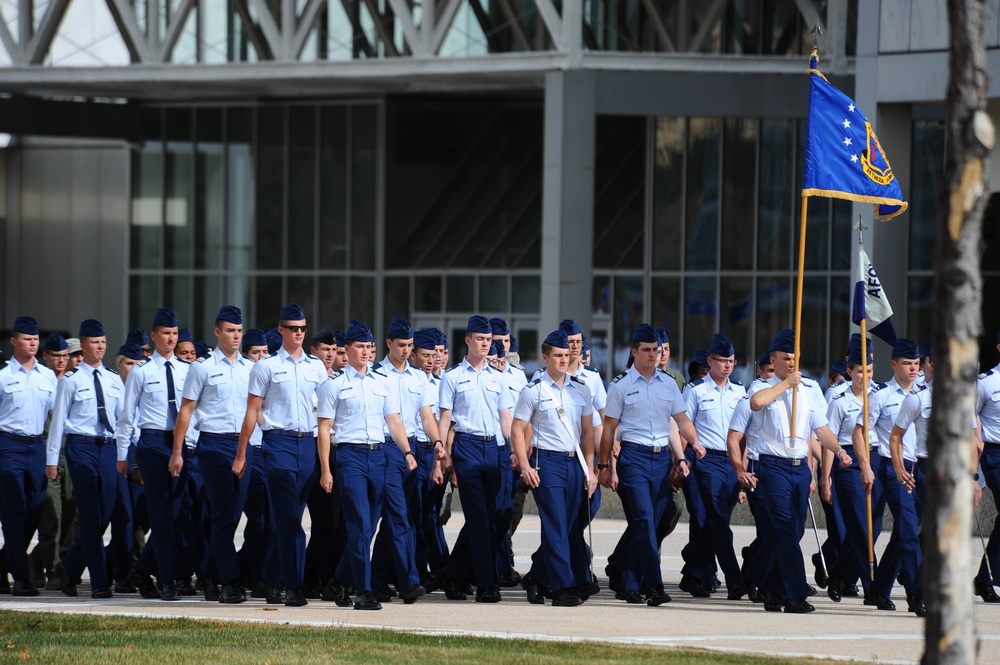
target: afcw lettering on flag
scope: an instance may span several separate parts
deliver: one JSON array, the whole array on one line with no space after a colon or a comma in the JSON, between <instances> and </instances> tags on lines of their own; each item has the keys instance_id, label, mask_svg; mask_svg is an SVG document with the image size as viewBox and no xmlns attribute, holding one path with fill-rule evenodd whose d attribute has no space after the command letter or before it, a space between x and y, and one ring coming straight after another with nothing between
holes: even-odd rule
<instances>
[{"instance_id":1,"label":"afcw lettering on flag","mask_svg":"<svg viewBox=\"0 0 1000 665\"><path fill-rule=\"evenodd\" d=\"M854 324L860 324L863 319L867 320L867 328L870 333L878 337L890 345L894 344L897 339L891 319L893 313L890 303L867 254L859 245L858 271L852 310L852 320Z\"/></svg>"}]
</instances>

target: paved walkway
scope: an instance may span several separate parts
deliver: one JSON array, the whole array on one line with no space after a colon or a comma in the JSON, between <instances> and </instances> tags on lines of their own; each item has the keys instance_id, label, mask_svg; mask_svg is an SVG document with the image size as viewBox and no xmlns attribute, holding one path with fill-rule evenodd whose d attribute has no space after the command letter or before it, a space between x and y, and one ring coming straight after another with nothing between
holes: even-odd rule
<instances>
[{"instance_id":1,"label":"paved walkway","mask_svg":"<svg viewBox=\"0 0 1000 665\"><path fill-rule=\"evenodd\" d=\"M385 604L381 612L359 612L316 600L301 608L267 606L261 599L234 606L209 603L197 597L176 602L146 601L133 594L97 602L86 598L88 587L80 586L81 598L71 599L51 590L32 600L0 595L0 609L265 621L339 627L374 627L428 634L466 634L546 640L585 641L691 647L724 651L893 663L914 663L922 653L924 621L907 612L901 588L894 593L899 610L884 613L862 605L861 598L847 598L835 605L822 591L812 599L817 611L807 615L769 613L745 600L727 601L723 592L710 599L695 599L677 589L681 568L680 548L687 534L677 533L666 540L661 562L672 602L658 608L617 602L606 589L577 609L529 605L521 589L503 589L503 602L493 605L447 601L439 591L408 607L399 600ZM984 604L976 598L976 622L981 645L979 663L1000 663L1000 606ZM593 526L596 571L603 578L603 567L624 525L618 520L596 520ZM516 566L523 574L530 567L529 558L539 540L538 516L526 515L514 539ZM754 537L752 527L735 527L737 552ZM447 527L449 540L453 541L462 522L462 513L456 513ZM811 528L802 543L807 555L817 550ZM979 540L973 543L973 555L980 555Z\"/></svg>"}]
</instances>

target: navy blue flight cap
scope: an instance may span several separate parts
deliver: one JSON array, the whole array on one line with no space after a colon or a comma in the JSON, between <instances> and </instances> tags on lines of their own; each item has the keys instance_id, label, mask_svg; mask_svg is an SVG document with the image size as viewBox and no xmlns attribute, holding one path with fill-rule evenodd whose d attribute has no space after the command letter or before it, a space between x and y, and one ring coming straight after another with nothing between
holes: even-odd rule
<instances>
[{"instance_id":1,"label":"navy blue flight cap","mask_svg":"<svg viewBox=\"0 0 1000 665\"><path fill-rule=\"evenodd\" d=\"M565 349L569 349L568 333L564 330L560 329L550 333L545 339L544 343L555 348Z\"/></svg>"},{"instance_id":2,"label":"navy blue flight cap","mask_svg":"<svg viewBox=\"0 0 1000 665\"><path fill-rule=\"evenodd\" d=\"M431 329L424 329L415 332L413 337L415 349L435 350L437 343L437 336Z\"/></svg>"},{"instance_id":3,"label":"navy blue flight cap","mask_svg":"<svg viewBox=\"0 0 1000 665\"><path fill-rule=\"evenodd\" d=\"M692 360L701 366L706 369L710 369L707 360L709 353L709 351L705 349L696 350L694 356Z\"/></svg>"},{"instance_id":4,"label":"navy blue flight cap","mask_svg":"<svg viewBox=\"0 0 1000 665\"><path fill-rule=\"evenodd\" d=\"M174 310L167 308L159 308L154 315L153 326L154 328L158 326L168 328L179 327L179 321Z\"/></svg>"},{"instance_id":5,"label":"navy blue flight cap","mask_svg":"<svg viewBox=\"0 0 1000 665\"><path fill-rule=\"evenodd\" d=\"M225 305L220 308L215 320L220 320L235 324L242 324L243 320L241 311L238 307L231 305Z\"/></svg>"},{"instance_id":6,"label":"navy blue flight cap","mask_svg":"<svg viewBox=\"0 0 1000 665\"><path fill-rule=\"evenodd\" d=\"M862 365L862 356L860 348L853 348L849 350L848 359L849 362L857 365ZM866 366L873 363L873 355L870 349L867 349L866 359L867 361L865 364ZM846 375L847 373L846 363L843 371L839 372L840 373ZM842 363L844 361L837 361Z\"/></svg>"},{"instance_id":7,"label":"navy blue flight cap","mask_svg":"<svg viewBox=\"0 0 1000 665\"><path fill-rule=\"evenodd\" d=\"M141 329L136 328L129 331L126 338L126 344L141 346L149 345L151 341L147 334Z\"/></svg>"},{"instance_id":8,"label":"navy blue flight cap","mask_svg":"<svg viewBox=\"0 0 1000 665\"><path fill-rule=\"evenodd\" d=\"M655 330L648 323L641 323L635 327L632 338L632 342L649 343L659 344L659 339Z\"/></svg>"},{"instance_id":9,"label":"navy blue flight cap","mask_svg":"<svg viewBox=\"0 0 1000 665\"><path fill-rule=\"evenodd\" d=\"M193 335L191 330L187 328L181 328L178 332L178 336L177 343L186 342L194 342Z\"/></svg>"},{"instance_id":10,"label":"navy blue flight cap","mask_svg":"<svg viewBox=\"0 0 1000 665\"><path fill-rule=\"evenodd\" d=\"M117 353L117 356L122 356L137 361L143 360L143 357L141 347L135 344L126 343L120 347Z\"/></svg>"},{"instance_id":11,"label":"navy blue flight cap","mask_svg":"<svg viewBox=\"0 0 1000 665\"><path fill-rule=\"evenodd\" d=\"M335 346L340 347L346 346L346 341L345 332L342 330L334 330L333 333Z\"/></svg>"},{"instance_id":12,"label":"navy blue flight cap","mask_svg":"<svg viewBox=\"0 0 1000 665\"><path fill-rule=\"evenodd\" d=\"M927 341L920 346L920 356L934 357L933 349L934 351L934 345L932 341Z\"/></svg>"},{"instance_id":13,"label":"navy blue flight cap","mask_svg":"<svg viewBox=\"0 0 1000 665\"><path fill-rule=\"evenodd\" d=\"M504 336L510 334L507 322L501 318L492 318L489 320L491 326L492 334Z\"/></svg>"},{"instance_id":14,"label":"navy blue flight cap","mask_svg":"<svg viewBox=\"0 0 1000 665\"><path fill-rule=\"evenodd\" d=\"M242 338L242 344L243 348L254 346L265 346L267 343L264 330L257 328L251 328L245 332Z\"/></svg>"},{"instance_id":15,"label":"navy blue flight cap","mask_svg":"<svg viewBox=\"0 0 1000 665\"><path fill-rule=\"evenodd\" d=\"M391 321L386 334L386 339L412 339L414 336L414 330L408 321L402 317L396 317Z\"/></svg>"},{"instance_id":16,"label":"navy blue flight cap","mask_svg":"<svg viewBox=\"0 0 1000 665\"><path fill-rule=\"evenodd\" d=\"M312 338L312 343L315 344L319 343L336 346L334 334L331 330L324 328L317 331Z\"/></svg>"},{"instance_id":17,"label":"navy blue flight cap","mask_svg":"<svg viewBox=\"0 0 1000 665\"><path fill-rule=\"evenodd\" d=\"M518 342L516 337L511 336L510 341L510 346L509 353L517 353L519 350Z\"/></svg>"},{"instance_id":18,"label":"navy blue flight cap","mask_svg":"<svg viewBox=\"0 0 1000 665\"><path fill-rule=\"evenodd\" d=\"M659 339L659 344L669 344L670 340L667 331L665 327L660 327L656 329L656 333Z\"/></svg>"},{"instance_id":19,"label":"navy blue flight cap","mask_svg":"<svg viewBox=\"0 0 1000 665\"><path fill-rule=\"evenodd\" d=\"M345 338L347 342L373 342L373 337L370 328L365 324L356 320L352 320L345 334Z\"/></svg>"},{"instance_id":20,"label":"navy blue flight cap","mask_svg":"<svg viewBox=\"0 0 1000 665\"><path fill-rule=\"evenodd\" d=\"M299 304L291 303L284 306L281 311L279 318L279 321L296 321L305 320L306 317L302 308Z\"/></svg>"},{"instance_id":21,"label":"navy blue flight cap","mask_svg":"<svg viewBox=\"0 0 1000 665\"><path fill-rule=\"evenodd\" d=\"M210 355L211 351L209 345L204 341L196 341L195 344L195 351L198 358L206 357Z\"/></svg>"},{"instance_id":22,"label":"navy blue flight cap","mask_svg":"<svg viewBox=\"0 0 1000 665\"><path fill-rule=\"evenodd\" d=\"M778 332L774 338L769 352L773 352L795 353L795 338L794 331L790 329L785 329Z\"/></svg>"},{"instance_id":23,"label":"navy blue flight cap","mask_svg":"<svg viewBox=\"0 0 1000 665\"><path fill-rule=\"evenodd\" d=\"M898 338L892 349L892 356L907 359L919 359L919 348L916 342L910 339L904 338Z\"/></svg>"},{"instance_id":24,"label":"navy blue flight cap","mask_svg":"<svg viewBox=\"0 0 1000 665\"><path fill-rule=\"evenodd\" d=\"M102 337L106 335L104 327L102 323L95 319L87 319L81 322L78 335L80 338L87 337Z\"/></svg>"},{"instance_id":25,"label":"navy blue flight cap","mask_svg":"<svg viewBox=\"0 0 1000 665\"><path fill-rule=\"evenodd\" d=\"M498 358L502 358L506 356L506 351L503 342L499 340L491 342L491 347L488 355L492 356L496 356Z\"/></svg>"},{"instance_id":26,"label":"navy blue flight cap","mask_svg":"<svg viewBox=\"0 0 1000 665\"><path fill-rule=\"evenodd\" d=\"M860 333L853 333L850 338L847 346L848 350L855 348L860 349L861 347L861 337ZM872 346L872 340L869 336L866 340L866 348L871 350Z\"/></svg>"},{"instance_id":27,"label":"navy blue flight cap","mask_svg":"<svg viewBox=\"0 0 1000 665\"><path fill-rule=\"evenodd\" d=\"M37 320L35 318L28 316L20 316L15 319L12 329L13 332L29 335L39 335L40 331Z\"/></svg>"},{"instance_id":28,"label":"navy blue flight cap","mask_svg":"<svg viewBox=\"0 0 1000 665\"><path fill-rule=\"evenodd\" d=\"M276 353L281 348L283 341L281 335L276 328L271 328L265 335L265 337L268 349L268 353L272 355Z\"/></svg>"},{"instance_id":29,"label":"navy blue flight cap","mask_svg":"<svg viewBox=\"0 0 1000 665\"><path fill-rule=\"evenodd\" d=\"M481 315L473 315L468 320L466 328L466 333L479 334L492 334L492 327L488 318Z\"/></svg>"},{"instance_id":30,"label":"navy blue flight cap","mask_svg":"<svg viewBox=\"0 0 1000 665\"><path fill-rule=\"evenodd\" d=\"M830 367L830 371L846 376L848 369L848 364L845 360L841 359L834 362ZM853 360L854 349L852 351L852 362L856 362L856 364L860 364L860 351L857 351L857 361Z\"/></svg>"},{"instance_id":31,"label":"navy blue flight cap","mask_svg":"<svg viewBox=\"0 0 1000 665\"><path fill-rule=\"evenodd\" d=\"M558 328L563 331L568 335L582 334L582 330L574 319L563 319Z\"/></svg>"},{"instance_id":32,"label":"navy blue flight cap","mask_svg":"<svg viewBox=\"0 0 1000 665\"><path fill-rule=\"evenodd\" d=\"M57 332L53 332L48 336L43 344L43 350L49 352L56 352L68 349L68 344L63 336Z\"/></svg>"},{"instance_id":33,"label":"navy blue flight cap","mask_svg":"<svg viewBox=\"0 0 1000 665\"><path fill-rule=\"evenodd\" d=\"M772 365L771 358L771 352L769 348L763 352L758 361L757 365L760 367L770 365Z\"/></svg>"},{"instance_id":34,"label":"navy blue flight cap","mask_svg":"<svg viewBox=\"0 0 1000 665\"><path fill-rule=\"evenodd\" d=\"M716 333L709 347L709 353L712 354L727 358L735 355L735 348L729 339L720 333Z\"/></svg>"}]
</instances>

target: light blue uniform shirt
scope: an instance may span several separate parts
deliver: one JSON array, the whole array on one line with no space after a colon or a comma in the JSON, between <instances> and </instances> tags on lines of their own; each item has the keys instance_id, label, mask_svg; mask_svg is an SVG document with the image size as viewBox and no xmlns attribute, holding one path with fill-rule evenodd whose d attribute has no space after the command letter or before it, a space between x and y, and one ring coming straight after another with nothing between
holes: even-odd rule
<instances>
[{"instance_id":1,"label":"light blue uniform shirt","mask_svg":"<svg viewBox=\"0 0 1000 665\"><path fill-rule=\"evenodd\" d=\"M399 408L399 412L408 438L423 435L423 428L419 413L420 409L426 406L430 406L437 400L428 396L428 381L424 372L406 363L403 372L396 370L387 356L376 367L384 376L384 381L389 389L395 392ZM387 424L383 421L385 437L391 437Z\"/></svg>"},{"instance_id":2,"label":"light blue uniform shirt","mask_svg":"<svg viewBox=\"0 0 1000 665\"><path fill-rule=\"evenodd\" d=\"M174 429L174 423L169 416L167 381L165 363L171 362L175 395L176 407L179 412L186 378L190 364L174 356L169 361L155 350L151 356L135 365L130 372L125 383L122 412L116 428L115 436L117 443L119 461L124 461L134 433L143 429L170 431Z\"/></svg>"},{"instance_id":3,"label":"light blue uniform shirt","mask_svg":"<svg viewBox=\"0 0 1000 665\"><path fill-rule=\"evenodd\" d=\"M730 422L730 431L736 431L744 434L748 460L759 460L760 440L760 429L750 405L750 396L746 395L739 400L734 410Z\"/></svg>"},{"instance_id":4,"label":"light blue uniform shirt","mask_svg":"<svg viewBox=\"0 0 1000 665\"><path fill-rule=\"evenodd\" d=\"M742 384L728 379L722 388L708 375L687 385L683 395L687 406L687 412L695 427L698 435L698 440L705 448L723 451L727 450L726 440L733 413L739 400L747 394Z\"/></svg>"},{"instance_id":5,"label":"light blue uniform shirt","mask_svg":"<svg viewBox=\"0 0 1000 665\"><path fill-rule=\"evenodd\" d=\"M844 380L828 388L824 396L828 405L836 397L843 393L844 391L849 389L852 384L851 380ZM869 381L870 388L873 384Z\"/></svg>"},{"instance_id":6,"label":"light blue uniform shirt","mask_svg":"<svg viewBox=\"0 0 1000 665\"><path fill-rule=\"evenodd\" d=\"M894 423L904 400L906 395L894 377L885 383L877 385L870 395L869 400L869 429L876 432L879 445L879 453L882 457L891 458L891 454L889 446L889 438ZM915 460L916 437L912 429L908 429L902 437L903 451L903 458L911 462ZM863 425L860 414L857 424ZM918 388L915 382L912 391Z\"/></svg>"},{"instance_id":7,"label":"light blue uniform shirt","mask_svg":"<svg viewBox=\"0 0 1000 665\"><path fill-rule=\"evenodd\" d=\"M538 449L559 452L573 452L580 446L581 428L581 419L593 413L592 398L588 386L579 378L567 376L561 389L546 371L542 376L532 381L520 393L514 410L513 417L530 423L532 428L532 445ZM559 416L557 406L562 406L572 430L572 437ZM547 387L548 393L543 389L543 385Z\"/></svg>"},{"instance_id":8,"label":"light blue uniform shirt","mask_svg":"<svg viewBox=\"0 0 1000 665\"><path fill-rule=\"evenodd\" d=\"M926 459L928 454L926 445L931 411L931 389L928 383L910 392L902 402L893 424L914 434L915 443L914 454L917 459ZM914 458L908 458L911 462ZM975 426L973 418L973 427Z\"/></svg>"},{"instance_id":9,"label":"light blue uniform shirt","mask_svg":"<svg viewBox=\"0 0 1000 665\"><path fill-rule=\"evenodd\" d=\"M440 387L440 378L433 373L429 374L424 373L427 379L425 402L430 404L436 422L439 422L439 408L438 403ZM420 428L417 434L417 440L426 443L437 439L437 433L432 433L431 438Z\"/></svg>"},{"instance_id":10,"label":"light blue uniform shirt","mask_svg":"<svg viewBox=\"0 0 1000 665\"><path fill-rule=\"evenodd\" d=\"M826 403L821 391L814 381L803 377L797 391L794 435L795 439L792 446L788 445L791 433L792 390L786 390L767 406L755 412L754 416L760 428L760 454L795 459L807 458L809 452L807 439L814 430L828 424L826 413ZM779 384L782 380L775 375L767 380L757 379L751 386L750 394Z\"/></svg>"},{"instance_id":11,"label":"light blue uniform shirt","mask_svg":"<svg viewBox=\"0 0 1000 665\"><path fill-rule=\"evenodd\" d=\"M673 378L663 372L654 371L652 379L647 381L634 366L614 379L607 392L607 404L605 408L605 416L619 420L619 436L621 441L650 446L665 446L669 445L670 420L675 414L686 413L686 404Z\"/></svg>"},{"instance_id":12,"label":"light blue uniform shirt","mask_svg":"<svg viewBox=\"0 0 1000 665\"><path fill-rule=\"evenodd\" d=\"M840 446L853 446L853 436L856 425L863 422L863 401L855 396L851 387L845 390L841 390L830 400L827 413L830 428L837 437ZM878 437L873 428L869 427L869 445L873 447L878 446ZM869 401L875 386L869 382ZM848 382L848 387L852 384Z\"/></svg>"},{"instance_id":13,"label":"light blue uniform shirt","mask_svg":"<svg viewBox=\"0 0 1000 665\"><path fill-rule=\"evenodd\" d=\"M587 386L592 396L593 414L593 424L596 426L601 424L600 410L605 409L607 401L607 391L600 375L597 371L590 367L580 364L574 376L584 382ZM546 368L539 368L533 376L532 381L540 378L547 373Z\"/></svg>"},{"instance_id":14,"label":"light blue uniform shirt","mask_svg":"<svg viewBox=\"0 0 1000 665\"><path fill-rule=\"evenodd\" d=\"M318 390L318 417L323 418L332 418L337 443L384 443L385 439L386 416L399 413L398 399L394 391L387 385L385 375L378 369L369 369L362 375L353 366L347 365L343 370L321 384Z\"/></svg>"},{"instance_id":15,"label":"light blue uniform shirt","mask_svg":"<svg viewBox=\"0 0 1000 665\"><path fill-rule=\"evenodd\" d=\"M301 432L315 432L317 425L314 396L318 386L328 378L326 368L320 360L302 350L299 361L295 361L282 346L275 354L257 362L251 370L248 390L249 394L263 397L261 410L264 421L263 430L280 429Z\"/></svg>"},{"instance_id":16,"label":"light blue uniform shirt","mask_svg":"<svg viewBox=\"0 0 1000 665\"><path fill-rule=\"evenodd\" d=\"M442 377L439 396L439 408L451 410L456 431L476 436L495 436L499 446L505 445L500 423L500 412L505 409L510 410L514 405L513 393L508 388L500 373L485 363L483 369L478 371L473 368L466 357L461 363L446 371Z\"/></svg>"},{"instance_id":17,"label":"light blue uniform shirt","mask_svg":"<svg viewBox=\"0 0 1000 665\"><path fill-rule=\"evenodd\" d=\"M993 443L1000 443L1000 364L989 372L981 374L977 381L977 394L975 412L979 416L982 427L982 437L984 442Z\"/></svg>"},{"instance_id":18,"label":"light blue uniform shirt","mask_svg":"<svg viewBox=\"0 0 1000 665\"><path fill-rule=\"evenodd\" d=\"M27 370L13 357L0 372L0 431L26 436L38 436L44 432L47 417L54 404L57 380L54 372L36 360L31 370Z\"/></svg>"},{"instance_id":19,"label":"light blue uniform shirt","mask_svg":"<svg viewBox=\"0 0 1000 665\"><path fill-rule=\"evenodd\" d=\"M234 364L217 348L207 357L198 360L190 366L182 398L196 401L197 431L220 434L230 434L240 432L246 411L250 373L254 363L239 354Z\"/></svg>"},{"instance_id":20,"label":"light blue uniform shirt","mask_svg":"<svg viewBox=\"0 0 1000 665\"><path fill-rule=\"evenodd\" d=\"M117 372L113 372L102 365L98 369L83 363L76 368L66 373L58 383L47 443L46 464L50 466L58 465L64 435L68 434L95 437L113 436L113 431L109 432L100 421L97 404L94 376L98 374L105 403L105 413L112 428L116 427L122 410L122 400L124 393L124 386Z\"/></svg>"}]
</instances>

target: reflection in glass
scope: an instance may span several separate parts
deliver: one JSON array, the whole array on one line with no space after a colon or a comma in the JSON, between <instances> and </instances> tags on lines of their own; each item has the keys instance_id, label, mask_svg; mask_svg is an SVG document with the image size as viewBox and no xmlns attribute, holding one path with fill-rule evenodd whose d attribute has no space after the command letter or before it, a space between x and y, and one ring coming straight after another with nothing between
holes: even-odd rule
<instances>
[{"instance_id":1,"label":"reflection in glass","mask_svg":"<svg viewBox=\"0 0 1000 665\"><path fill-rule=\"evenodd\" d=\"M191 328L193 321L192 278L188 276L166 276L163 280L163 301L167 307L174 309L181 327Z\"/></svg>"},{"instance_id":2,"label":"reflection in glass","mask_svg":"<svg viewBox=\"0 0 1000 665\"><path fill-rule=\"evenodd\" d=\"M682 341L682 325L680 289L681 278L677 277L652 277L651 282L651 302L650 323L655 327L665 326L671 341L672 364L679 368L678 362L684 352Z\"/></svg>"},{"instance_id":3,"label":"reflection in glass","mask_svg":"<svg viewBox=\"0 0 1000 665\"><path fill-rule=\"evenodd\" d=\"M374 269L375 256L376 202L379 194L377 184L377 166L378 162L376 132L377 106L351 106L352 151L351 168L351 265L352 269Z\"/></svg>"},{"instance_id":4,"label":"reflection in glass","mask_svg":"<svg viewBox=\"0 0 1000 665\"><path fill-rule=\"evenodd\" d=\"M690 270L717 270L718 234L720 184L719 162L720 120L713 118L690 118L689 125L687 175L687 207L685 223L686 233L685 269Z\"/></svg>"},{"instance_id":5,"label":"reflection in glass","mask_svg":"<svg viewBox=\"0 0 1000 665\"><path fill-rule=\"evenodd\" d=\"M756 337L758 348L756 352L760 353L769 346L775 335L780 330L793 327L791 304L793 296L792 286L793 278L789 276L766 276L757 278L756 307L757 314L756 321Z\"/></svg>"},{"instance_id":6,"label":"reflection in glass","mask_svg":"<svg viewBox=\"0 0 1000 665\"><path fill-rule=\"evenodd\" d=\"M757 140L758 120L746 118L727 118L724 122L724 150L722 205L722 270L749 270L753 268L754 213L757 153Z\"/></svg>"},{"instance_id":7,"label":"reflection in glass","mask_svg":"<svg viewBox=\"0 0 1000 665\"><path fill-rule=\"evenodd\" d=\"M653 234L652 270L677 270L681 269L680 246L683 215L685 131L686 125L684 117L657 118L655 134L653 187L654 195L652 220Z\"/></svg>"},{"instance_id":8,"label":"reflection in glass","mask_svg":"<svg viewBox=\"0 0 1000 665\"><path fill-rule=\"evenodd\" d=\"M197 141L196 146L194 203L195 207L194 229L195 237L195 268L219 269L223 267L225 189L225 178L222 136L222 108L198 108L196 116Z\"/></svg>"},{"instance_id":9,"label":"reflection in glass","mask_svg":"<svg viewBox=\"0 0 1000 665\"><path fill-rule=\"evenodd\" d=\"M168 138L165 155L165 170L166 174L165 191L164 245L165 267L176 269L188 269L192 267L192 231L194 199L193 194L193 148L191 132L191 109L167 109L165 126Z\"/></svg>"},{"instance_id":10,"label":"reflection in glass","mask_svg":"<svg viewBox=\"0 0 1000 665\"><path fill-rule=\"evenodd\" d=\"M350 281L350 297L349 304L350 316L364 322L370 326L376 325L375 318L375 279L368 277L352 277Z\"/></svg>"},{"instance_id":11,"label":"reflection in glass","mask_svg":"<svg viewBox=\"0 0 1000 665\"><path fill-rule=\"evenodd\" d=\"M761 133L757 251L757 270L779 270L792 268L792 246L793 203L794 193L793 151L795 144L794 121L784 120L761 120Z\"/></svg>"},{"instance_id":12,"label":"reflection in glass","mask_svg":"<svg viewBox=\"0 0 1000 665\"><path fill-rule=\"evenodd\" d=\"M829 310L830 298L826 276L807 276L804 281L802 316L802 328L800 344L801 355L799 365L804 374L821 380L829 365L827 337L827 315Z\"/></svg>"},{"instance_id":13,"label":"reflection in glass","mask_svg":"<svg viewBox=\"0 0 1000 665\"><path fill-rule=\"evenodd\" d=\"M229 108L226 115L227 140L226 149L228 158L226 216L227 267L231 270L245 270L251 268L254 224L254 171L252 146L253 138L253 110L245 108ZM249 302L248 293L244 292L242 302Z\"/></svg>"},{"instance_id":14,"label":"reflection in glass","mask_svg":"<svg viewBox=\"0 0 1000 665\"><path fill-rule=\"evenodd\" d=\"M161 302L159 290L160 280L157 276L141 275L134 275L130 277L129 292L129 327L142 329L149 332L155 312Z\"/></svg>"},{"instance_id":15,"label":"reflection in glass","mask_svg":"<svg viewBox=\"0 0 1000 665\"><path fill-rule=\"evenodd\" d=\"M415 276L415 296L414 311L423 312L440 312L442 304L441 295L441 277L436 275L430 276Z\"/></svg>"},{"instance_id":16,"label":"reflection in glass","mask_svg":"<svg viewBox=\"0 0 1000 665\"><path fill-rule=\"evenodd\" d=\"M684 368L698 349L707 349L717 329L717 317L719 313L718 296L715 277L688 277L684 282L684 318L685 324L683 342Z\"/></svg>"},{"instance_id":17,"label":"reflection in glass","mask_svg":"<svg viewBox=\"0 0 1000 665\"><path fill-rule=\"evenodd\" d=\"M933 275L925 276L909 276L908 281L908 291L907 306L908 312L906 337L916 340L918 344L932 338L934 326ZM900 336L904 336L902 331L896 331Z\"/></svg>"},{"instance_id":18,"label":"reflection in glass","mask_svg":"<svg viewBox=\"0 0 1000 665\"><path fill-rule=\"evenodd\" d=\"M286 279L287 294L285 299L286 301L300 304L305 312L307 317L315 317L314 288L315 281L313 276L309 275L289 275ZM313 332L318 328L313 327Z\"/></svg>"},{"instance_id":19,"label":"reflection in glass","mask_svg":"<svg viewBox=\"0 0 1000 665\"><path fill-rule=\"evenodd\" d=\"M281 309L284 304L282 280L281 276L258 276L255 281L255 306L253 319L257 326L267 331L277 325Z\"/></svg>"},{"instance_id":20,"label":"reflection in glass","mask_svg":"<svg viewBox=\"0 0 1000 665\"><path fill-rule=\"evenodd\" d=\"M315 235L316 163L316 106L290 106L288 110L288 181L287 185L288 199L288 249L287 268L292 269L312 269L315 264L316 240Z\"/></svg>"},{"instance_id":21,"label":"reflection in glass","mask_svg":"<svg viewBox=\"0 0 1000 665\"><path fill-rule=\"evenodd\" d=\"M383 317L384 326L388 326L392 319L400 316L409 319L411 310L410 303L410 281L408 277L386 277L383 281L384 302Z\"/></svg>"},{"instance_id":22,"label":"reflection in glass","mask_svg":"<svg viewBox=\"0 0 1000 665\"><path fill-rule=\"evenodd\" d=\"M162 245L162 233L163 203L162 190L163 156L162 145L158 142L148 142L140 149L133 152L132 169L132 180L133 186L131 231L130 235L132 268L156 268L160 266L160 252Z\"/></svg>"},{"instance_id":23,"label":"reflection in glass","mask_svg":"<svg viewBox=\"0 0 1000 665\"><path fill-rule=\"evenodd\" d=\"M245 304L241 302L222 302L222 286L223 278L218 276L199 276L194 278L193 307L193 316L190 327L196 340L206 341L213 349L217 343L213 332L215 319L221 305L226 304L233 304L243 309Z\"/></svg>"},{"instance_id":24,"label":"reflection in glass","mask_svg":"<svg viewBox=\"0 0 1000 665\"><path fill-rule=\"evenodd\" d=\"M748 276L745 277L723 277L720 281L720 297L719 330L731 340L736 350L736 357L740 368L751 367L758 356L754 351L752 336L753 332L754 308L752 281ZM738 380L752 379L741 372L734 377Z\"/></svg>"},{"instance_id":25,"label":"reflection in glass","mask_svg":"<svg viewBox=\"0 0 1000 665\"><path fill-rule=\"evenodd\" d=\"M846 348L851 331L851 310L853 294L853 286L854 280L848 276L830 276L830 297L829 320L831 360L838 358Z\"/></svg>"},{"instance_id":26,"label":"reflection in glass","mask_svg":"<svg viewBox=\"0 0 1000 665\"><path fill-rule=\"evenodd\" d=\"M283 268L284 241L283 227L284 213L285 153L284 147L285 131L285 108L280 106L263 106L258 109L257 145L257 179L256 269L279 269Z\"/></svg>"},{"instance_id":27,"label":"reflection in glass","mask_svg":"<svg viewBox=\"0 0 1000 665\"><path fill-rule=\"evenodd\" d=\"M607 275L594 275L592 283L592 313L595 315L606 315L610 314L612 310L611 295L611 278Z\"/></svg>"},{"instance_id":28,"label":"reflection in glass","mask_svg":"<svg viewBox=\"0 0 1000 665\"><path fill-rule=\"evenodd\" d=\"M321 107L320 152L320 231L319 236L320 258L320 269L346 269L347 241L346 232L348 208L347 181L348 166L347 161L347 106L334 105Z\"/></svg>"}]
</instances>

